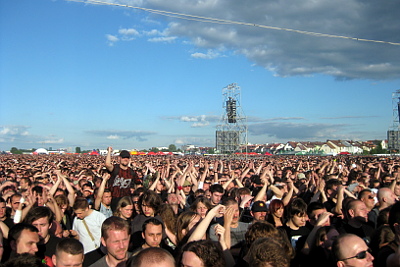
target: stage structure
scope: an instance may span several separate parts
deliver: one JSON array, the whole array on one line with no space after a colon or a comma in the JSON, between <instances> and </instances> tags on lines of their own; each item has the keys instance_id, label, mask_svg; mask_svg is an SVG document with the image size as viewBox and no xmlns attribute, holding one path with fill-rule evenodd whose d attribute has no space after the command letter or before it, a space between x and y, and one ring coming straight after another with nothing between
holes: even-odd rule
<instances>
[{"instance_id":1,"label":"stage structure","mask_svg":"<svg viewBox=\"0 0 400 267\"><path fill-rule=\"evenodd\" d=\"M398 90L392 94L392 102L393 118L392 125L388 131L387 133L388 143L388 149L391 151L395 151L399 152L400 150L400 90Z\"/></svg>"},{"instance_id":2,"label":"stage structure","mask_svg":"<svg viewBox=\"0 0 400 267\"><path fill-rule=\"evenodd\" d=\"M220 124L217 125L216 136L216 150L222 153L227 153L242 152L241 147L247 143L247 120L245 116L241 107L241 89L236 83L232 83L222 89L223 103L223 113Z\"/></svg>"}]
</instances>

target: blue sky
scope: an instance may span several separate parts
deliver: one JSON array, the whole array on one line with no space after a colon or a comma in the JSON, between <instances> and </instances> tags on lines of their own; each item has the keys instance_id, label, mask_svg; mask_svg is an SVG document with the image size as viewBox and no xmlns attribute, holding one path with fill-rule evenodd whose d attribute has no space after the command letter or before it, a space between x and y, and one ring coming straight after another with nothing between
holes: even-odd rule
<instances>
[{"instance_id":1,"label":"blue sky","mask_svg":"<svg viewBox=\"0 0 400 267\"><path fill-rule=\"evenodd\" d=\"M400 88L400 46L394 45L315 36L241 25L208 23L163 16L132 8L56 0L2 0L0 4L0 150L8 150L12 147L25 148L51 147L55 148L78 147L86 149L113 147L117 148L140 149L161 146L191 144L214 147L216 126L223 113L222 88L234 82L241 88L241 105L248 120L248 140L251 144L293 141L324 141L328 139L349 139L356 140L385 139L387 130L392 124L392 93ZM108 1L106 2L186 14L315 32L400 43L400 19L398 15L400 3L396 1L384 1L374 3L352 0L324 1L298 0L278 1L169 0L137 1Z\"/></svg>"}]
</instances>

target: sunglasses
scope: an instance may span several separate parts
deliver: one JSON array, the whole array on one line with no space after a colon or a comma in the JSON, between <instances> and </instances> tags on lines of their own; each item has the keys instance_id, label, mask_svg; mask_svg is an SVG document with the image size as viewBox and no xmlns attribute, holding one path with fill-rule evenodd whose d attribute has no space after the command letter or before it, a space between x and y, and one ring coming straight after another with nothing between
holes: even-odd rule
<instances>
[{"instance_id":1,"label":"sunglasses","mask_svg":"<svg viewBox=\"0 0 400 267\"><path fill-rule=\"evenodd\" d=\"M369 248L368 250L362 251L358 253L354 256L350 257L340 260L341 261L352 259L354 258L359 259L365 259L367 257L367 253L371 253L371 251Z\"/></svg>"}]
</instances>

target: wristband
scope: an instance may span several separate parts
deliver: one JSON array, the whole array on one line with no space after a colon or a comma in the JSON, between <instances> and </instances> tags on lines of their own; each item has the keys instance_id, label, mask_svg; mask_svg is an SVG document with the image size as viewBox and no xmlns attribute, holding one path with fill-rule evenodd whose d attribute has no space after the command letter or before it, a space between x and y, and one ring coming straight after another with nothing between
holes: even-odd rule
<instances>
[{"instance_id":1,"label":"wristband","mask_svg":"<svg viewBox=\"0 0 400 267\"><path fill-rule=\"evenodd\" d=\"M182 190L184 188L182 186L178 186L178 190Z\"/></svg>"}]
</instances>

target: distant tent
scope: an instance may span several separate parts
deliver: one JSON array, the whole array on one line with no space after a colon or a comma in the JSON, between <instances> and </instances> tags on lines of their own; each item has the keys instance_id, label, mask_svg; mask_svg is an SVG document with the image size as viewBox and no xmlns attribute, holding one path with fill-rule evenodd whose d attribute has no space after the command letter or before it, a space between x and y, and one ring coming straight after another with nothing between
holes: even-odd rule
<instances>
[{"instance_id":1,"label":"distant tent","mask_svg":"<svg viewBox=\"0 0 400 267\"><path fill-rule=\"evenodd\" d=\"M351 153L344 151L345 152L340 152L339 155L351 155Z\"/></svg>"},{"instance_id":2,"label":"distant tent","mask_svg":"<svg viewBox=\"0 0 400 267\"><path fill-rule=\"evenodd\" d=\"M272 154L268 152L265 152L264 156L265 155L271 156Z\"/></svg>"},{"instance_id":3,"label":"distant tent","mask_svg":"<svg viewBox=\"0 0 400 267\"><path fill-rule=\"evenodd\" d=\"M48 155L49 153L46 149L42 148L37 149L34 153L33 151L33 154L38 155L44 155L42 154Z\"/></svg>"},{"instance_id":4,"label":"distant tent","mask_svg":"<svg viewBox=\"0 0 400 267\"><path fill-rule=\"evenodd\" d=\"M100 155L97 151L93 150L95 151L90 152L89 156L90 155Z\"/></svg>"}]
</instances>

